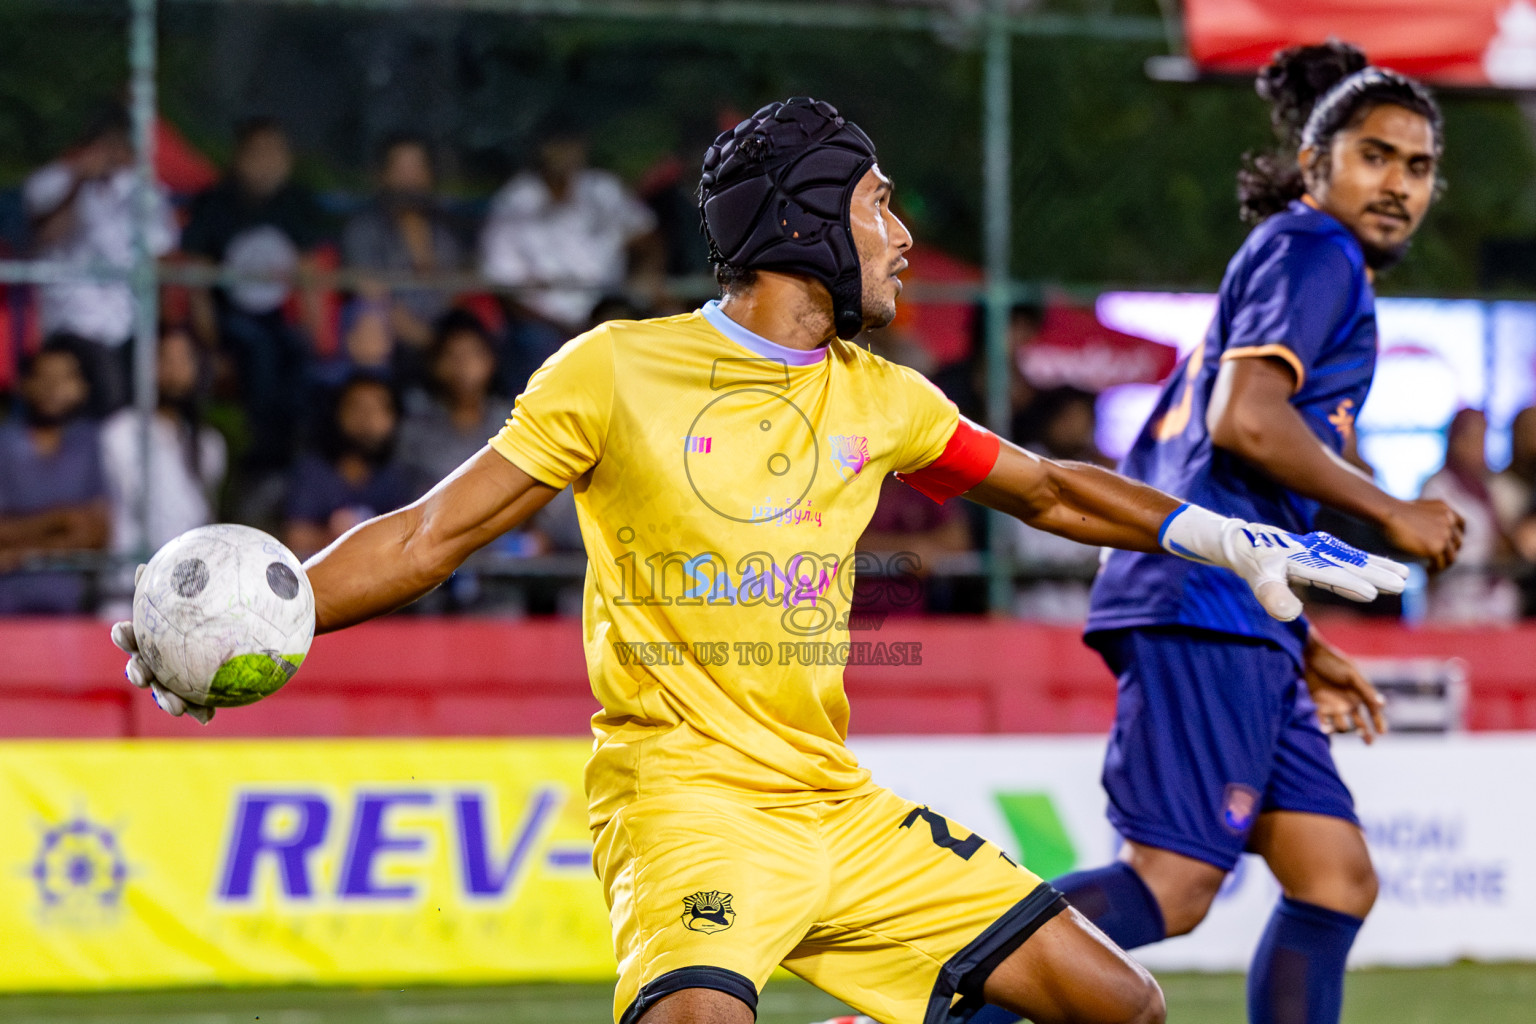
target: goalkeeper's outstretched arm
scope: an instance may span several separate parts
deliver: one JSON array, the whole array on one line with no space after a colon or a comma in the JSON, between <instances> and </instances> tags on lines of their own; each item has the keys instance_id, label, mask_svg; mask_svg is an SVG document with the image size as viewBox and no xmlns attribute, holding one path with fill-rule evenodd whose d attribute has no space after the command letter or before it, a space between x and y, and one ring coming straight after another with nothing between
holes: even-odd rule
<instances>
[{"instance_id":1,"label":"goalkeeper's outstretched arm","mask_svg":"<svg viewBox=\"0 0 1536 1024\"><path fill-rule=\"evenodd\" d=\"M1161 551L1231 570L1246 581L1265 610L1277 619L1292 620L1302 612L1301 604L1289 587L1293 583L1317 586L1363 602L1374 599L1380 592L1401 593L1408 570L1396 562L1364 553L1323 534L1299 536L1277 528L1229 518L1186 503L1149 486L1095 466L1045 459L1006 442L989 442L998 445L989 473L962 493L971 500L1009 514L1034 527L1087 544L1151 552ZM923 479L932 468L905 478L927 494L934 478ZM963 421L957 434L979 439L985 433ZM945 468L936 463L941 482Z\"/></svg>"},{"instance_id":2,"label":"goalkeeper's outstretched arm","mask_svg":"<svg viewBox=\"0 0 1536 1024\"><path fill-rule=\"evenodd\" d=\"M1096 466L1073 462L1060 462L1041 457L1002 440L995 465L985 479L964 494L966 498L1009 514L1036 528L1091 545L1152 552L1162 550L1158 535L1163 523L1182 505L1178 499L1150 486Z\"/></svg>"},{"instance_id":3,"label":"goalkeeper's outstretched arm","mask_svg":"<svg viewBox=\"0 0 1536 1024\"><path fill-rule=\"evenodd\" d=\"M334 631L379 616L416 600L443 582L468 556L503 533L524 523L559 492L539 482L487 446L413 504L359 524L304 564L316 598L316 632Z\"/></svg>"}]
</instances>

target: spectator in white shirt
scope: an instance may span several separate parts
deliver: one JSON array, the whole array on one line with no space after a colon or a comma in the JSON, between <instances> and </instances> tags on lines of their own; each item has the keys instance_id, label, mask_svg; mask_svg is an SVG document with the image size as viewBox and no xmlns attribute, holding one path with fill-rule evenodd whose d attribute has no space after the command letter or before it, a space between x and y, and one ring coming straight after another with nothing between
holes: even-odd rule
<instances>
[{"instance_id":1,"label":"spectator in white shirt","mask_svg":"<svg viewBox=\"0 0 1536 1024\"><path fill-rule=\"evenodd\" d=\"M202 373L200 350L187 329L169 325L161 330L157 361L157 409L149 424L150 466L148 539L146 545L138 509L144 493L141 463L141 421L135 409L123 409L106 420L101 431L103 460L111 512L111 551L128 554L144 550L153 551L188 529L213 522L216 492L223 482L227 466L227 450L223 436L203 422L200 408Z\"/></svg>"},{"instance_id":2,"label":"spectator in white shirt","mask_svg":"<svg viewBox=\"0 0 1536 1024\"><path fill-rule=\"evenodd\" d=\"M1514 417L1511 427L1511 459L1507 468L1489 481L1489 491L1500 525L1509 536L1519 556L1527 562L1536 562L1536 407L1526 407Z\"/></svg>"},{"instance_id":3,"label":"spectator in white shirt","mask_svg":"<svg viewBox=\"0 0 1536 1024\"><path fill-rule=\"evenodd\" d=\"M664 261L654 215L613 173L588 167L586 144L580 137L567 133L550 137L540 147L537 169L518 174L494 196L481 239L482 274L499 284L533 286L520 295L513 312L533 316L562 335L549 348L586 328L594 307L605 295L624 289L627 283L657 292Z\"/></svg>"},{"instance_id":4,"label":"spectator in white shirt","mask_svg":"<svg viewBox=\"0 0 1536 1024\"><path fill-rule=\"evenodd\" d=\"M1421 497L1442 499L1465 519L1465 536L1455 565L1434 577L1429 584L1426 618L1440 623L1495 624L1512 622L1519 615L1519 594L1514 582L1498 573L1499 563L1507 563L1510 552L1508 540L1500 523L1489 486L1493 475L1486 462L1486 418L1480 410L1460 409L1447 428L1447 447L1444 467L1424 482Z\"/></svg>"},{"instance_id":5,"label":"spectator in white shirt","mask_svg":"<svg viewBox=\"0 0 1536 1024\"><path fill-rule=\"evenodd\" d=\"M113 109L93 124L77 147L33 173L23 185L23 198L31 227L36 258L84 271L93 267L126 269L132 266L137 203L133 153L127 119L120 109ZM87 361L86 372L93 386L92 411L103 414L124 405L129 397L130 342L135 321L132 290L127 281L94 281L83 277L78 281L40 286L40 324L45 335L72 335L90 343L81 353ZM162 188L153 187L147 239L151 256L160 256L174 247L178 233Z\"/></svg>"}]
</instances>

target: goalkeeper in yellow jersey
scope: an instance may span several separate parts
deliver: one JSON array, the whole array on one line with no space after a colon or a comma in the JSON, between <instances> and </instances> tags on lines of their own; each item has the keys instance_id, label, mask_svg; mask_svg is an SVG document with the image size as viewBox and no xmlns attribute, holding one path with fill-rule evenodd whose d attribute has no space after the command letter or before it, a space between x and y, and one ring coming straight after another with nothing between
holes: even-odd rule
<instances>
[{"instance_id":1,"label":"goalkeeper in yellow jersey","mask_svg":"<svg viewBox=\"0 0 1536 1024\"><path fill-rule=\"evenodd\" d=\"M619 974L613 1014L620 1024L748 1024L769 973L780 964L877 1020L898 1024L963 1022L988 1001L1042 1022L1162 1022L1163 1000L1154 981L1040 879L979 836L876 785L845 746L849 717L841 666L861 656L846 632L856 547L889 472L939 502L961 495L1082 543L1173 553L1236 571L1273 615L1293 619L1301 609L1289 583L1321 585L1363 600L1402 589L1403 568L1318 535L1303 536L1214 514L1098 468L1039 459L969 422L924 378L847 342L892 320L911 236L890 209L892 188L866 135L825 103L802 98L771 104L717 139L704 158L700 206L723 296L687 316L605 324L569 342L533 376L501 433L417 503L357 526L308 564L321 632L343 628L408 604L442 582L473 551L523 522L566 486L574 488L588 560L583 635L592 688L603 708L593 717L594 752L586 772L595 867L607 894ZM135 657L129 673L173 713L211 714L163 687ZM131 650L131 626L113 634Z\"/></svg>"}]
</instances>

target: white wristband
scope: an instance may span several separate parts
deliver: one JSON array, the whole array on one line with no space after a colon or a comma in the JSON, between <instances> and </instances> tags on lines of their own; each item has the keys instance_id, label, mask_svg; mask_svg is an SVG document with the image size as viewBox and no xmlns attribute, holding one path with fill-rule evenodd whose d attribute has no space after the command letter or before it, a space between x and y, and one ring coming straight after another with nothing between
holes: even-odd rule
<instances>
[{"instance_id":1,"label":"white wristband","mask_svg":"<svg viewBox=\"0 0 1536 1024\"><path fill-rule=\"evenodd\" d=\"M1221 566L1229 566L1230 560L1223 543L1226 529L1232 520L1199 506L1186 503L1169 515L1159 530L1159 544L1164 550L1189 560Z\"/></svg>"}]
</instances>

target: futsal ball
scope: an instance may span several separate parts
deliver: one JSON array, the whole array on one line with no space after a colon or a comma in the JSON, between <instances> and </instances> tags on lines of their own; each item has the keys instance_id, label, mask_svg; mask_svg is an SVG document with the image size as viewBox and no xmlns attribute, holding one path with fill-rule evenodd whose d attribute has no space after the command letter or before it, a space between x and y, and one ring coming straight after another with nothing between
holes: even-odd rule
<instances>
[{"instance_id":1,"label":"futsal ball","mask_svg":"<svg viewBox=\"0 0 1536 1024\"><path fill-rule=\"evenodd\" d=\"M248 705L276 691L295 674L309 650L316 626L313 590L299 561L280 541L254 528L227 523L194 528L169 542L154 555L137 582L133 603L133 623L140 654L161 684L194 703L217 707Z\"/></svg>"}]
</instances>

